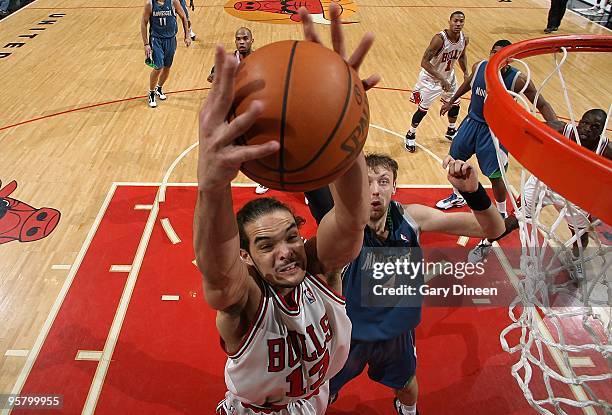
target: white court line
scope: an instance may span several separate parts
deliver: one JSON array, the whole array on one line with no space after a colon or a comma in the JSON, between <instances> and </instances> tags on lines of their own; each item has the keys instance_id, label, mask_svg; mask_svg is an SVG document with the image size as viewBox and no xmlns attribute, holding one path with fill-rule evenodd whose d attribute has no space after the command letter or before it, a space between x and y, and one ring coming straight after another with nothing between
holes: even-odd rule
<instances>
[{"instance_id":1,"label":"white court line","mask_svg":"<svg viewBox=\"0 0 612 415\"><path fill-rule=\"evenodd\" d=\"M51 268L53 270L69 270L71 267L71 265L67 264L54 264L56 265L52 265Z\"/></svg>"},{"instance_id":2,"label":"white court line","mask_svg":"<svg viewBox=\"0 0 612 415\"><path fill-rule=\"evenodd\" d=\"M417 141L416 145L428 154L433 158L439 163L441 168L440 169L441 173L444 172L444 176L446 176L446 171L441 167L442 163L442 159L439 157L434 153L427 148L423 146L419 143ZM374 124L370 124L371 128L372 127L396 136L404 140L404 136L398 133L380 126Z\"/></svg>"},{"instance_id":3,"label":"white court line","mask_svg":"<svg viewBox=\"0 0 612 415\"><path fill-rule=\"evenodd\" d=\"M144 230L133 261L132 268L128 276L110 329L103 349L103 353L97 368L88 393L87 398L82 411L82 415L90 414L94 413L111 360L121 329L132 296L139 272L143 262L146 251L157 217L159 210L159 204L156 197L155 202L147 220Z\"/></svg>"},{"instance_id":4,"label":"white court line","mask_svg":"<svg viewBox=\"0 0 612 415\"><path fill-rule=\"evenodd\" d=\"M29 355L30 350L24 349L11 349L6 351L4 356L9 357L25 357Z\"/></svg>"},{"instance_id":5,"label":"white court line","mask_svg":"<svg viewBox=\"0 0 612 415\"><path fill-rule=\"evenodd\" d=\"M583 367L595 367L595 365L591 358L587 356L582 356L584 357L569 357L569 361L571 366L576 368Z\"/></svg>"},{"instance_id":6,"label":"white court line","mask_svg":"<svg viewBox=\"0 0 612 415\"><path fill-rule=\"evenodd\" d=\"M152 209L152 205L142 204L137 204L134 206L134 210L150 210Z\"/></svg>"},{"instance_id":7,"label":"white court line","mask_svg":"<svg viewBox=\"0 0 612 415\"><path fill-rule=\"evenodd\" d=\"M98 361L100 360L102 356L102 352L101 351L79 350L78 351L75 360L86 361Z\"/></svg>"},{"instance_id":8,"label":"white court line","mask_svg":"<svg viewBox=\"0 0 612 415\"><path fill-rule=\"evenodd\" d=\"M171 242L173 244L177 244L181 242L181 240L173 228L168 218L162 218L160 221L163 229L165 232L168 238Z\"/></svg>"},{"instance_id":9,"label":"white court line","mask_svg":"<svg viewBox=\"0 0 612 415\"><path fill-rule=\"evenodd\" d=\"M517 276L513 273L513 269L507 257L497 242L493 242L494 251L508 278L518 292L519 281ZM553 358L562 375L568 378L572 378L570 369L566 366L561 352L545 343L544 345ZM554 343L554 339L548 328L542 319L539 313L534 313L537 326L542 334L543 338ZM588 397L581 385L567 384L577 401L587 401ZM581 409L588 415L598 415L592 407L586 407Z\"/></svg>"},{"instance_id":10,"label":"white court line","mask_svg":"<svg viewBox=\"0 0 612 415\"><path fill-rule=\"evenodd\" d=\"M180 296L178 295L162 295L161 298L162 301L178 301L180 300Z\"/></svg>"},{"instance_id":11,"label":"white court line","mask_svg":"<svg viewBox=\"0 0 612 415\"><path fill-rule=\"evenodd\" d=\"M111 265L109 272L122 273L129 273L131 270L132 266L130 265Z\"/></svg>"},{"instance_id":12,"label":"white court line","mask_svg":"<svg viewBox=\"0 0 612 415\"><path fill-rule=\"evenodd\" d=\"M45 340L73 281L85 255L95 235L99 225L108 207L116 189L116 185L114 183L109 190L105 199L83 244L67 277L55 301L52 306L47 318L43 325L23 367L12 389L11 394L19 395L34 364ZM9 409L4 409L1 415L8 415L10 411Z\"/></svg>"},{"instance_id":13,"label":"white court line","mask_svg":"<svg viewBox=\"0 0 612 415\"><path fill-rule=\"evenodd\" d=\"M461 246L465 247L469 241L469 237L465 236L460 236L457 241L457 244Z\"/></svg>"}]
</instances>

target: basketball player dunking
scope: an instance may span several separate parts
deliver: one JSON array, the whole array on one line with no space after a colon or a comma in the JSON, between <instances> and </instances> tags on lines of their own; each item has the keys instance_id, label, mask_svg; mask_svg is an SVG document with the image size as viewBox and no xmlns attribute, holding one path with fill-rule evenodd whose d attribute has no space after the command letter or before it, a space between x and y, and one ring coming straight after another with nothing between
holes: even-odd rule
<instances>
[{"instance_id":1,"label":"basketball player dunking","mask_svg":"<svg viewBox=\"0 0 612 415\"><path fill-rule=\"evenodd\" d=\"M607 138L602 136L605 127L606 115L605 111L601 109L591 109L584 113L577 126L571 123L566 123L559 121L551 121L546 123L560 133L575 142L576 131L580 139L580 144L590 150L612 160L612 146ZM525 214L528 218L534 207L533 203L538 203L536 191L543 192L542 206L554 205L557 210L561 210L565 205L565 199L541 183L535 176L531 175L524 185L523 193L525 204ZM483 239L469 253L468 260L474 263L483 261L488 255L492 247L493 242L501 239L511 232L519 228L518 220L512 215L506 222L507 230L499 237L495 239ZM565 218L573 235L575 232L574 225L582 234L580 239L582 248L587 248L589 239L588 232L583 231L590 226L589 213L575 206L576 215L567 211ZM579 255L578 240L573 245L573 260L576 264L577 271L570 274L579 278L582 271L576 259Z\"/></svg>"},{"instance_id":2,"label":"basketball player dunking","mask_svg":"<svg viewBox=\"0 0 612 415\"><path fill-rule=\"evenodd\" d=\"M200 113L198 176L198 199L194 216L194 247L198 265L203 275L204 290L208 304L217 310L217 325L227 357L225 376L228 392L217 408L217 414L276 414L319 415L325 413L328 399L329 378L340 370L348 353L351 327L340 292L340 270L358 254L368 216L369 205L367 171L363 154L359 155L348 171L332 184L336 206L322 220L315 237L304 243L299 233L300 218L296 218L289 207L272 198L259 198L248 203L233 217L231 184L243 162L260 158L279 150L278 141L246 146L234 145L235 139L247 131L262 111L260 104L253 104L249 110L228 123L226 119L234 97L233 87L237 65L236 59L218 47L215 58L215 79L207 100ZM339 7L332 3L332 39L335 50L344 56ZM348 63L357 71L373 42L373 36L366 35ZM305 29L307 40L317 41L309 15L302 8L300 12ZM366 90L378 83L378 76L363 81Z\"/></svg>"},{"instance_id":3,"label":"basketball player dunking","mask_svg":"<svg viewBox=\"0 0 612 415\"><path fill-rule=\"evenodd\" d=\"M466 17L462 11L456 11L451 14L448 28L434 35L422 58L420 75L411 95L411 101L418 105L417 111L413 115L410 128L406 134L405 147L410 152L416 152L416 129L426 115L431 104L440 96L443 103L448 102L458 88L454 70L454 64L457 60L466 78L468 75L467 48L469 41L467 36L462 31ZM449 125L445 137L451 141L456 131L456 122L459 112L460 100L450 102L452 106L448 114Z\"/></svg>"},{"instance_id":4,"label":"basketball player dunking","mask_svg":"<svg viewBox=\"0 0 612 415\"><path fill-rule=\"evenodd\" d=\"M467 117L463 120L451 146L449 153L452 158L463 160L467 160L476 154L481 171L491 182L498 210L505 217L507 216L506 205L507 192L501 174L497 153L489 127L484 117L484 105L486 97L485 69L488 62L483 60L474 64L471 75L464 82L451 99L458 99L471 89L471 99ZM537 95L536 88L530 80L526 86L527 78L512 66L507 65L500 70L506 90L519 92L525 89L523 93L533 104ZM464 206L465 201L456 191L436 203L436 208L445 209ZM555 121L557 117L553 109L541 94L536 104L536 106L546 121ZM512 44L508 40L502 39L494 43L490 52L490 57L507 45ZM507 150L501 145L503 164L505 170L508 165ZM445 103L440 111L441 115L452 110L451 104Z\"/></svg>"}]
</instances>

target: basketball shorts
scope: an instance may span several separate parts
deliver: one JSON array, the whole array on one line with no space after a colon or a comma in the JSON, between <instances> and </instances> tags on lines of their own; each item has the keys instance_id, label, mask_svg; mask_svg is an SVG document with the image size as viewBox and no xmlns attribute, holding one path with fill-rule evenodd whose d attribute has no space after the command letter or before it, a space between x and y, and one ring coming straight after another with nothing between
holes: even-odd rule
<instances>
[{"instance_id":1,"label":"basketball shorts","mask_svg":"<svg viewBox=\"0 0 612 415\"><path fill-rule=\"evenodd\" d=\"M534 210L539 202L540 193L544 193L542 200L542 207L552 205L559 211L566 206L566 199L550 189L543 183L538 180L535 176L531 175L525 183L523 191L525 213L528 218L532 215L529 213ZM571 228L584 229L590 225L590 219L589 214L577 206L573 205L575 208L565 214L565 219Z\"/></svg>"},{"instance_id":2,"label":"basketball shorts","mask_svg":"<svg viewBox=\"0 0 612 415\"><path fill-rule=\"evenodd\" d=\"M414 330L392 339L372 342L352 340L348 358L342 370L330 380L330 394L337 394L343 386L362 372L367 364L368 368L368 376L374 381L394 389L403 389L416 374L416 348L414 338Z\"/></svg>"},{"instance_id":3,"label":"basketball shorts","mask_svg":"<svg viewBox=\"0 0 612 415\"><path fill-rule=\"evenodd\" d=\"M443 90L440 82L435 79L422 69L418 80L411 95L410 101L418 105L421 110L427 111L429 108L439 96L442 102L448 102L456 92L458 87L454 72L448 80L451 85L451 90L447 92ZM459 99L454 104L459 105Z\"/></svg>"},{"instance_id":4,"label":"basketball shorts","mask_svg":"<svg viewBox=\"0 0 612 415\"><path fill-rule=\"evenodd\" d=\"M228 391L224 400L219 403L216 410L216 415L254 415L258 414L275 415L321 415L325 414L327 408L329 395L329 380L319 387L319 392L307 399L300 399L292 402L286 405L275 407L261 407L254 405L249 405L242 402L234 395Z\"/></svg>"},{"instance_id":5,"label":"basketball shorts","mask_svg":"<svg viewBox=\"0 0 612 415\"><path fill-rule=\"evenodd\" d=\"M483 174L490 178L497 178L501 177L500 165L497 157L497 153L490 130L487 124L482 122L477 121L467 116L462 122L452 142L449 154L455 159L466 161L476 154L479 166ZM508 152L500 143L500 147L502 151L501 157L504 165L504 169L507 169L508 163Z\"/></svg>"},{"instance_id":6,"label":"basketball shorts","mask_svg":"<svg viewBox=\"0 0 612 415\"><path fill-rule=\"evenodd\" d=\"M155 64L158 68L166 67L170 67L172 65L174 56L176 51L177 44L176 37L169 38L165 38L151 37L150 41L152 50L152 57Z\"/></svg>"}]
</instances>

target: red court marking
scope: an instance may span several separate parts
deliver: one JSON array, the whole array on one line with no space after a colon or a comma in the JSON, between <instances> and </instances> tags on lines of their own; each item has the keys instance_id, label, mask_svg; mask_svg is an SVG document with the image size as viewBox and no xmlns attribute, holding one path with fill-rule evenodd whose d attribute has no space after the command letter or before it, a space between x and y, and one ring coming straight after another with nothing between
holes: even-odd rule
<instances>
[{"instance_id":1,"label":"red court marking","mask_svg":"<svg viewBox=\"0 0 612 415\"><path fill-rule=\"evenodd\" d=\"M223 373L225 356L220 347L214 319L215 313L204 302L199 271L192 263L192 217L196 194L195 187L168 187L166 201L160 209L133 294L96 409L101 414L130 413L162 414L211 413L225 392ZM127 274L108 273L111 264L131 264L150 211L133 211L134 204L151 204L157 188L152 186L135 187L119 186L103 219L22 392L65 395L64 410L44 413L80 413L96 369L96 362L74 361L78 349L101 350L115 313ZM507 307L425 307L422 324L417 328L418 374L420 389L419 409L424 413L442 415L473 414L477 415L506 414L516 415L532 413L509 371L515 358L502 351L499 342L499 332L508 324ZM370 381L365 373L346 386L328 414L396 414L391 404L392 392L385 387ZM431 205L448 193L449 189L398 189L396 199L404 203L415 202ZM297 214L308 219L302 230L304 237L314 234L314 223L300 194L288 194L271 191L266 196L275 196L293 206ZM433 256L437 247L456 247L457 237L429 233L421 239ZM486 277L508 291L508 283L495 260L489 260ZM161 218L168 218L182 242L173 246L160 225ZM255 197L252 188L233 188L236 207ZM517 235L502 241L504 247L517 246ZM163 294L180 295L180 301L160 301ZM471 239L467 249L478 241ZM559 389L568 397L570 392Z\"/></svg>"}]
</instances>

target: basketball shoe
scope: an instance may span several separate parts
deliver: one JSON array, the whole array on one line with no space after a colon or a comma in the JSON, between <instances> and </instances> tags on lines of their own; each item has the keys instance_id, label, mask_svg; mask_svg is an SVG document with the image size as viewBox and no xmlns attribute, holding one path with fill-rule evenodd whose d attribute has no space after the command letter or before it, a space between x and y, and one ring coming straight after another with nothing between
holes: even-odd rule
<instances>
[{"instance_id":1,"label":"basketball shoe","mask_svg":"<svg viewBox=\"0 0 612 415\"><path fill-rule=\"evenodd\" d=\"M448 127L445 136L445 138L451 141L452 141L457 132L457 129L455 128Z\"/></svg>"},{"instance_id":2,"label":"basketball shoe","mask_svg":"<svg viewBox=\"0 0 612 415\"><path fill-rule=\"evenodd\" d=\"M154 91L150 91L149 94L148 99L148 103L149 107L153 108L157 107L156 98L156 92Z\"/></svg>"},{"instance_id":3,"label":"basketball shoe","mask_svg":"<svg viewBox=\"0 0 612 415\"><path fill-rule=\"evenodd\" d=\"M394 406L396 410L399 415L410 415L401 407L401 403L398 398L394 398ZM415 415L419 415L419 413L418 408L415 413Z\"/></svg>"},{"instance_id":4,"label":"basketball shoe","mask_svg":"<svg viewBox=\"0 0 612 415\"><path fill-rule=\"evenodd\" d=\"M255 193L259 195L266 193L266 192L270 189L260 184L258 184L255 190Z\"/></svg>"},{"instance_id":5,"label":"basketball shoe","mask_svg":"<svg viewBox=\"0 0 612 415\"><path fill-rule=\"evenodd\" d=\"M167 96L163 93L162 88L160 85L157 85L155 89L155 93L160 99L161 100L166 100L167 98Z\"/></svg>"},{"instance_id":6,"label":"basketball shoe","mask_svg":"<svg viewBox=\"0 0 612 415\"><path fill-rule=\"evenodd\" d=\"M405 147L408 152L413 153L416 151L416 137L414 133L408 132L407 131L405 138Z\"/></svg>"},{"instance_id":7,"label":"basketball shoe","mask_svg":"<svg viewBox=\"0 0 612 415\"><path fill-rule=\"evenodd\" d=\"M455 207L461 207L465 205L466 203L464 199L453 192L450 196L437 202L436 205L437 208L445 210Z\"/></svg>"}]
</instances>

